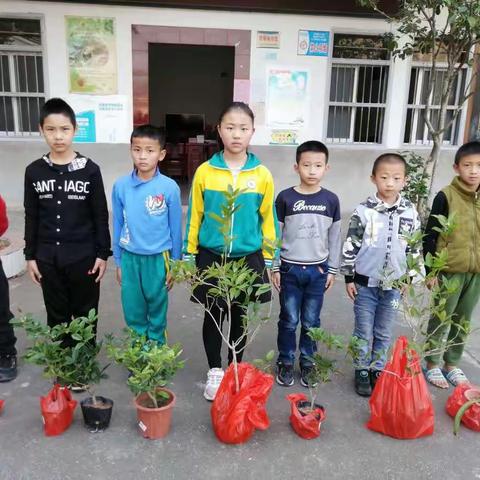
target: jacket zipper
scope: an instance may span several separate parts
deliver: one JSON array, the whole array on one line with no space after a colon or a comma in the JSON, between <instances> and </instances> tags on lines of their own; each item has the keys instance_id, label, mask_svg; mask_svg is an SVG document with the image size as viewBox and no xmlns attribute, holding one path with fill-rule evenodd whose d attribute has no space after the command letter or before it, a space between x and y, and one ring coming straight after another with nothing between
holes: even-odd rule
<instances>
[{"instance_id":1,"label":"jacket zipper","mask_svg":"<svg viewBox=\"0 0 480 480\"><path fill-rule=\"evenodd\" d=\"M470 271L474 272L477 271L476 268L477 267L476 262L476 255L475 251L476 241L476 232L478 228L478 216L476 213L476 206L478 194L478 192L475 192L475 195L473 203L473 210L474 222L472 222L473 228L473 248L471 249L472 255L472 263L473 269Z\"/></svg>"},{"instance_id":2,"label":"jacket zipper","mask_svg":"<svg viewBox=\"0 0 480 480\"><path fill-rule=\"evenodd\" d=\"M229 255L229 257L233 249L233 236L234 218L235 214L233 213L232 212L231 225L230 238L231 238L230 242ZM242 173L239 171L236 177L230 169L230 173L232 176L233 183L232 181L233 190L235 190L237 181L237 177ZM235 203L233 203L232 208L233 210L235 207Z\"/></svg>"}]
</instances>

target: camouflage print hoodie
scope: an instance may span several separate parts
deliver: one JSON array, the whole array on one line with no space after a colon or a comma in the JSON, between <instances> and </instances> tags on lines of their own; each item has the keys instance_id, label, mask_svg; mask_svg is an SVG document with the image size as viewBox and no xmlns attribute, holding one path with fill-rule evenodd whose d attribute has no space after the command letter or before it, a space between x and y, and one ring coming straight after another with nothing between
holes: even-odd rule
<instances>
[{"instance_id":1,"label":"camouflage print hoodie","mask_svg":"<svg viewBox=\"0 0 480 480\"><path fill-rule=\"evenodd\" d=\"M350 219L347 236L343 246L340 271L345 277L346 283L355 282L365 286L374 287L380 287L385 290L392 288L391 283L406 273L406 256L408 252L407 237L415 231L420 230L420 223L415 206L408 200L400 196L395 204L390 206L374 196L357 206ZM415 250L414 255L419 256L419 252Z\"/></svg>"}]
</instances>

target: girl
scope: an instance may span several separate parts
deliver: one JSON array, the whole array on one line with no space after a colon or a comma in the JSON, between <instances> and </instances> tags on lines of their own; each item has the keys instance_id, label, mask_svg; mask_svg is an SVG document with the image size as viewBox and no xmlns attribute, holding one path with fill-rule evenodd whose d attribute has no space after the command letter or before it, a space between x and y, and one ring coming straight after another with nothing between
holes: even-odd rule
<instances>
[{"instance_id":1,"label":"girl","mask_svg":"<svg viewBox=\"0 0 480 480\"><path fill-rule=\"evenodd\" d=\"M244 257L248 265L259 274L264 283L269 281L265 269L272 267L272 254L265 249L266 244L277 241L278 230L274 204L274 185L272 176L268 169L262 165L255 155L247 151L248 146L254 131L254 116L247 104L240 102L233 102L221 114L217 128L224 150L217 153L207 162L203 163L197 170L193 181L189 204L184 250L186 258L194 256L198 269L204 269L215 262L220 262L225 245L218 223L210 215L210 211L220 215L225 193L229 185L245 191L238 197L238 203L242 205L234 214L232 234L234 238L229 248L229 258L237 260ZM203 327L203 340L209 367L204 395L207 400L213 400L223 377L221 354L222 339L215 323L221 328L223 321L223 312L216 303L213 307L207 288L197 288L194 293L193 301L198 301L207 306L212 316L205 312ZM238 305L232 308L230 335L230 342L238 340L243 335L242 310ZM262 301L266 302L271 298L269 294L263 296ZM243 351L237 355L237 360L241 361ZM229 352L228 363L232 362L232 353ZM246 337L240 346L244 347Z\"/></svg>"}]
</instances>

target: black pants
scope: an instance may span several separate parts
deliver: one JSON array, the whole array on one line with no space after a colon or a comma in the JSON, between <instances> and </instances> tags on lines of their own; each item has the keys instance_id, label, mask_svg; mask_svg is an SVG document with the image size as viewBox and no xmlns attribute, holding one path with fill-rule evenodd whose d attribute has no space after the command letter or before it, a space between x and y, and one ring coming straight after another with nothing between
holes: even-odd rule
<instances>
[{"instance_id":1,"label":"black pants","mask_svg":"<svg viewBox=\"0 0 480 480\"><path fill-rule=\"evenodd\" d=\"M205 311L202 333L205 350L207 357L209 368L222 368L221 354L222 338L215 323L222 329L223 324L226 320L226 311L221 309L216 305L208 307L212 315ZM231 343L238 340L242 335L244 331L242 320L243 310L237 305L233 305L231 312L231 321L229 342ZM243 349L236 355L238 363L242 360L244 348L246 341L246 335L240 344L236 347L236 350ZM228 365L233 361L233 353L229 348L228 355Z\"/></svg>"},{"instance_id":2,"label":"black pants","mask_svg":"<svg viewBox=\"0 0 480 480\"><path fill-rule=\"evenodd\" d=\"M88 271L92 269L95 262L95 258L87 258L78 262L64 266L59 266L37 260L37 265L42 276L41 283L45 306L47 313L47 324L52 327L61 323L68 323L74 318L86 316L91 309L98 311L100 284L95 282L96 275L89 275ZM75 343L70 339L66 339L65 346L73 345Z\"/></svg>"},{"instance_id":3,"label":"black pants","mask_svg":"<svg viewBox=\"0 0 480 480\"><path fill-rule=\"evenodd\" d=\"M14 330L12 326L9 322L14 317L10 310L9 289L8 281L4 272L2 263L0 259L0 356L15 355L17 353L15 348L16 338L14 334Z\"/></svg>"}]
</instances>

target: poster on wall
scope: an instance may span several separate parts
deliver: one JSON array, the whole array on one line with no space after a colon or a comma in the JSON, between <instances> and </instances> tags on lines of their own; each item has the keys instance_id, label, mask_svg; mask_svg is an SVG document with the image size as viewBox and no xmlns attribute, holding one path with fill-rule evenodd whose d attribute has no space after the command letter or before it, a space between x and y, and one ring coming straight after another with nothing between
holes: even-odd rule
<instances>
[{"instance_id":1,"label":"poster on wall","mask_svg":"<svg viewBox=\"0 0 480 480\"><path fill-rule=\"evenodd\" d=\"M309 87L309 72L305 69L272 66L267 68L267 90L266 109L267 125L271 126L292 127L301 127L305 126L307 122L309 103L308 93Z\"/></svg>"},{"instance_id":2,"label":"poster on wall","mask_svg":"<svg viewBox=\"0 0 480 480\"><path fill-rule=\"evenodd\" d=\"M276 31L257 31L257 48L269 48L280 49L280 32Z\"/></svg>"},{"instance_id":3,"label":"poster on wall","mask_svg":"<svg viewBox=\"0 0 480 480\"><path fill-rule=\"evenodd\" d=\"M106 94L117 94L117 66L115 32L115 22L113 18L65 16L68 57L69 93Z\"/></svg>"},{"instance_id":4,"label":"poster on wall","mask_svg":"<svg viewBox=\"0 0 480 480\"><path fill-rule=\"evenodd\" d=\"M329 31L319 31L299 30L298 36L297 55L316 56L328 56L329 44Z\"/></svg>"},{"instance_id":5,"label":"poster on wall","mask_svg":"<svg viewBox=\"0 0 480 480\"><path fill-rule=\"evenodd\" d=\"M127 97L122 95L105 96L83 95L71 95L68 100L75 112L78 126L74 141L78 143L128 143L130 126L128 121L127 102Z\"/></svg>"},{"instance_id":6,"label":"poster on wall","mask_svg":"<svg viewBox=\"0 0 480 480\"><path fill-rule=\"evenodd\" d=\"M298 132L294 130L272 130L270 140L270 145L296 145L298 144L297 140Z\"/></svg>"}]
</instances>

